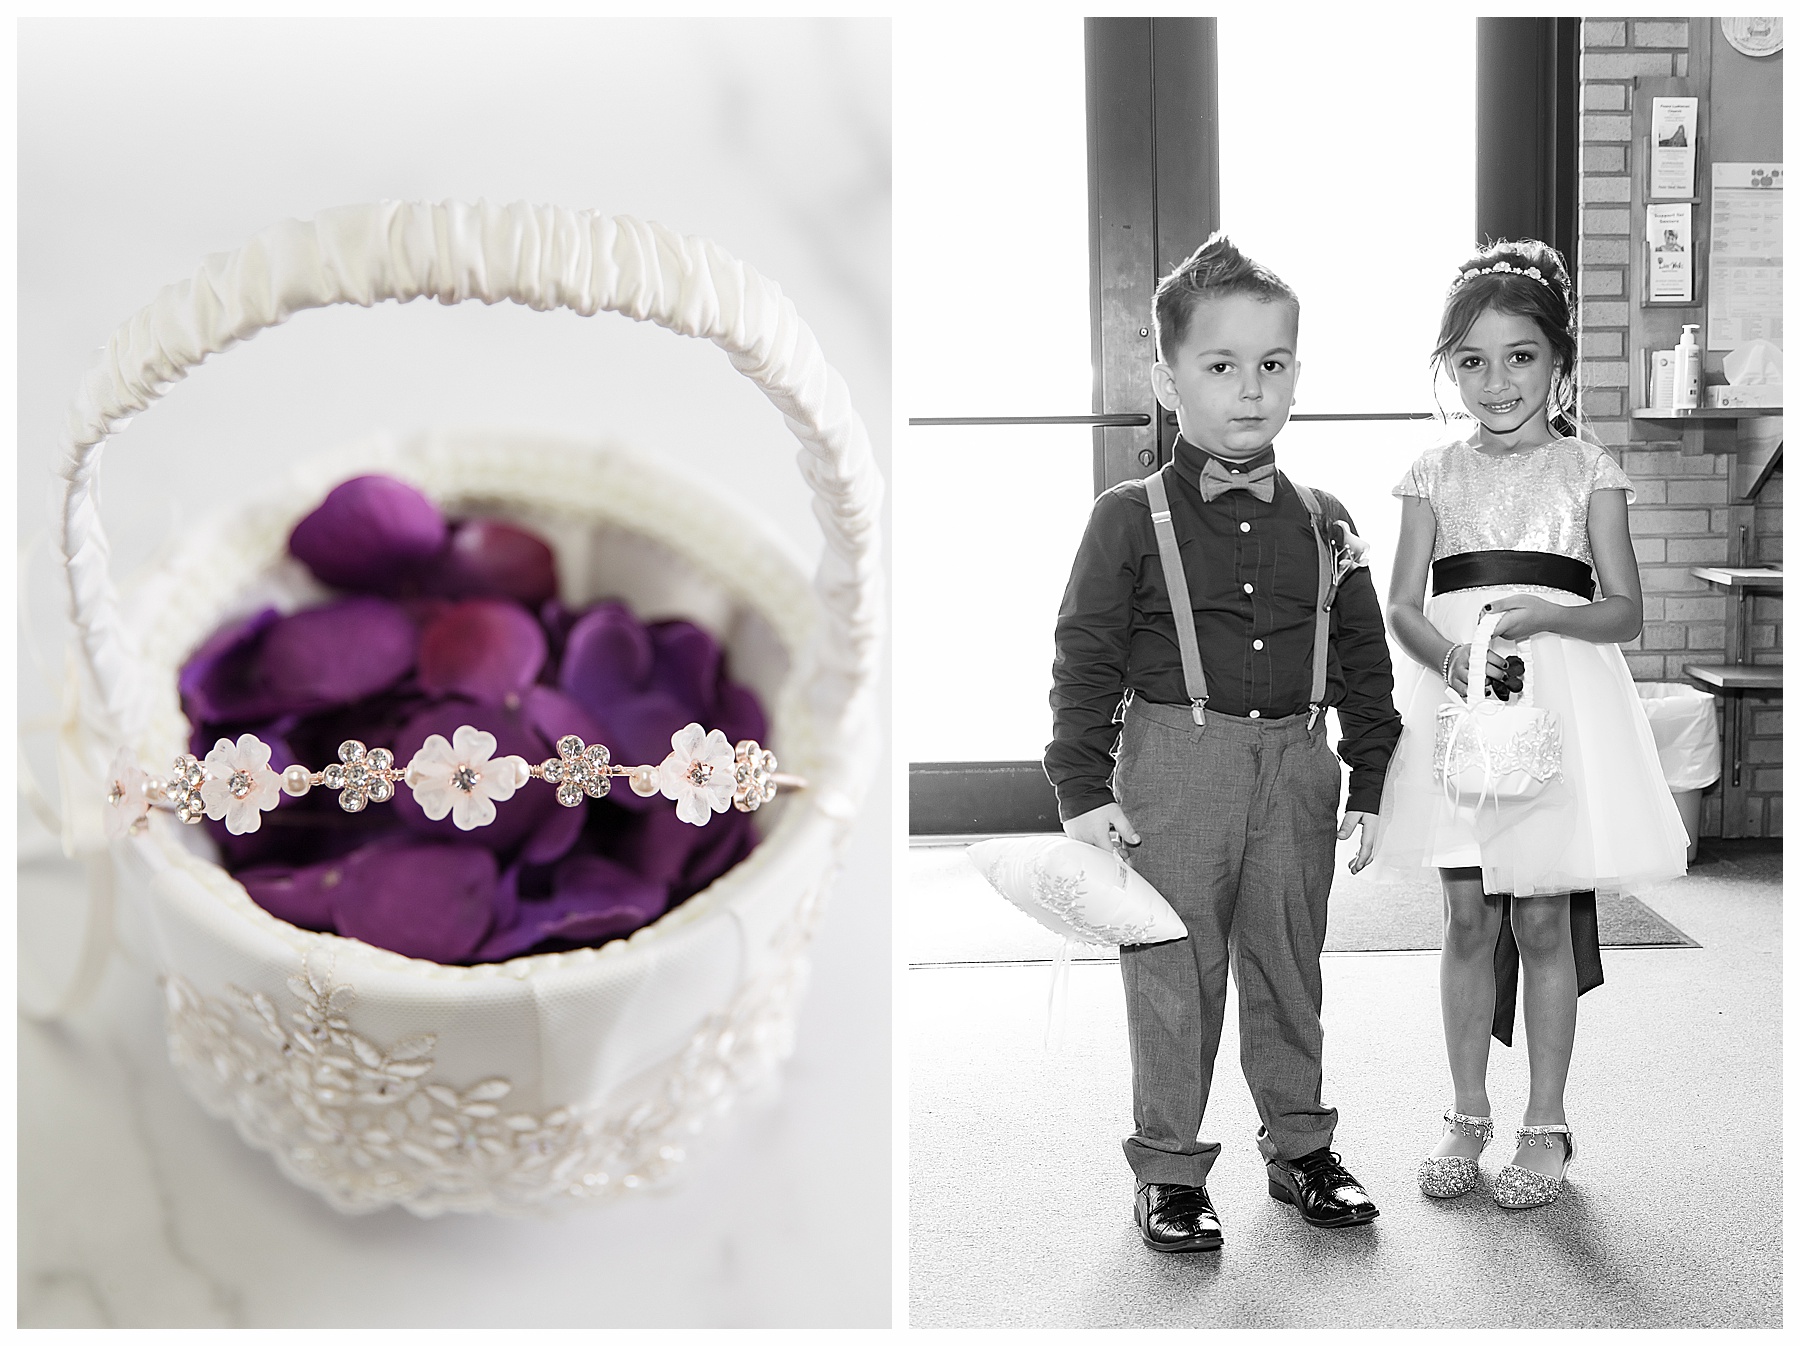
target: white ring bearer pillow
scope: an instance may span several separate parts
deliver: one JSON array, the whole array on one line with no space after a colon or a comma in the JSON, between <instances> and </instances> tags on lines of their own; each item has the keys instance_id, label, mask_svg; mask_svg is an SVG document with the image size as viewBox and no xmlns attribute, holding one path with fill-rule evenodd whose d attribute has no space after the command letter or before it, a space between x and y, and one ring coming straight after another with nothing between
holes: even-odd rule
<instances>
[{"instance_id":1,"label":"white ring bearer pillow","mask_svg":"<svg viewBox=\"0 0 1800 1346\"><path fill-rule=\"evenodd\" d=\"M1187 937L1187 928L1164 897L1117 854L1063 835L1050 835L988 839L968 847L968 858L992 887L1021 911L1064 939L1097 946L1157 944Z\"/></svg>"}]
</instances>

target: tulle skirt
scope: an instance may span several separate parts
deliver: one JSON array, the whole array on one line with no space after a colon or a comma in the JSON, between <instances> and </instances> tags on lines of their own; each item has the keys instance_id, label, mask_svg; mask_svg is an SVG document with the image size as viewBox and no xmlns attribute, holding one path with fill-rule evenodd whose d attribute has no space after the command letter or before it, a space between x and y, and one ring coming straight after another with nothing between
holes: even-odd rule
<instances>
[{"instance_id":1,"label":"tulle skirt","mask_svg":"<svg viewBox=\"0 0 1800 1346\"><path fill-rule=\"evenodd\" d=\"M1481 866L1485 891L1523 896L1592 890L1619 891L1685 874L1687 835L1660 768L1654 739L1619 647L1542 633L1531 638L1536 704L1560 714L1563 770L1538 796L1526 801L1452 800L1432 772L1436 712L1447 696L1439 673L1403 658L1396 672L1396 694L1404 728L1386 777L1375 858L1375 876L1401 879L1438 867ZM1425 616L1448 640L1469 641L1482 606L1499 597L1524 591L1568 607L1588 601L1564 591L1514 585L1456 591L1428 599ZM1503 656L1517 651L1514 643L1496 640L1493 647Z\"/></svg>"}]
</instances>

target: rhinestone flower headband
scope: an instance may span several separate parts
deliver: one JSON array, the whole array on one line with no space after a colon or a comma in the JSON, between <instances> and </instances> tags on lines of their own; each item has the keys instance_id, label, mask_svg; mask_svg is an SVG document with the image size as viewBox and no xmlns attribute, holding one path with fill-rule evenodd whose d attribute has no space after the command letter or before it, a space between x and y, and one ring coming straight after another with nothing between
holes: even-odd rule
<instances>
[{"instance_id":1,"label":"rhinestone flower headband","mask_svg":"<svg viewBox=\"0 0 1800 1346\"><path fill-rule=\"evenodd\" d=\"M1461 272L1451 286L1452 293L1475 276L1493 273L1505 273L1533 279L1547 288L1556 289L1551 280L1547 279L1537 267L1521 268L1515 267L1503 259L1486 266Z\"/></svg>"},{"instance_id":2,"label":"rhinestone flower headband","mask_svg":"<svg viewBox=\"0 0 1800 1346\"><path fill-rule=\"evenodd\" d=\"M168 777L151 777L122 749L111 770L106 831L115 838L143 832L151 807L171 810L182 823L198 824L203 817L222 820L233 835L258 831L262 813L275 809L283 794L300 798L317 786L336 791L339 808L351 814L394 798L398 784L406 783L429 820L451 817L457 829L473 830L495 821L496 807L534 778L555 786L557 802L572 808L609 794L613 777L626 777L634 794L672 798L679 820L703 827L714 813L755 811L776 797L778 787L805 788L804 779L778 772L776 756L748 738L732 745L722 732L691 723L671 736L671 751L659 765L615 766L608 747L567 734L556 742L557 756L534 765L515 755L495 757L496 737L467 725L457 727L451 741L432 733L404 768L397 767L393 751L348 739L339 746L339 760L316 772L297 763L278 773L270 767L271 748L252 734L219 740L203 760L187 753L176 758Z\"/></svg>"}]
</instances>

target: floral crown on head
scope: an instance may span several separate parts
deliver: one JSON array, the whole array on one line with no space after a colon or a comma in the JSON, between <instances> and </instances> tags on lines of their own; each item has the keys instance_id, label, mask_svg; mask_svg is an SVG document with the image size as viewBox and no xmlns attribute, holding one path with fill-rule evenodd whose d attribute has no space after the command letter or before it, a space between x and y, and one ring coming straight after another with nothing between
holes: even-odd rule
<instances>
[{"instance_id":1,"label":"floral crown on head","mask_svg":"<svg viewBox=\"0 0 1800 1346\"><path fill-rule=\"evenodd\" d=\"M775 798L778 787L805 788L804 778L778 773L776 756L748 738L733 745L722 732L691 723L671 736L671 751L658 765L614 766L608 747L570 734L556 740L557 756L534 765L515 755L495 757L497 738L466 724L456 728L451 741L432 733L403 769L390 750L348 739L339 746L339 760L317 772L297 763L278 773L270 765L272 749L253 734L219 739L204 759L182 753L167 777L152 777L141 769L128 749L120 749L109 774L107 832L114 839L144 832L151 807L172 811L182 823L198 824L203 817L224 821L228 832L241 835L259 830L262 812L275 809L283 794L298 798L318 786L337 791L339 808L351 814L394 798L399 783L407 784L428 819L449 817L465 832L494 822L496 807L533 778L554 785L558 803L572 808L609 794L613 777L626 777L634 794L647 797L660 793L675 802L678 819L703 827L714 813L755 811Z\"/></svg>"},{"instance_id":2,"label":"floral crown on head","mask_svg":"<svg viewBox=\"0 0 1800 1346\"><path fill-rule=\"evenodd\" d=\"M1476 276L1495 273L1511 274L1534 280L1552 290L1559 292L1559 286L1551 279L1547 278L1537 266L1520 268L1503 259L1485 266L1461 271L1450 288L1452 294Z\"/></svg>"}]
</instances>

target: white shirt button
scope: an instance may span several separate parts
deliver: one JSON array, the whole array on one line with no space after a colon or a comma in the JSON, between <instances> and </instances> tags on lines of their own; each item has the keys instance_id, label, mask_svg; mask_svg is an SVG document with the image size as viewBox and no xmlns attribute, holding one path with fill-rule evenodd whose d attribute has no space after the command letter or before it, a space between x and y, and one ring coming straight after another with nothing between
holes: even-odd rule
<instances>
[{"instance_id":1,"label":"white shirt button","mask_svg":"<svg viewBox=\"0 0 1800 1346\"><path fill-rule=\"evenodd\" d=\"M1240 522L1240 532L1247 533L1251 531L1251 525L1247 522Z\"/></svg>"},{"instance_id":2,"label":"white shirt button","mask_svg":"<svg viewBox=\"0 0 1800 1346\"><path fill-rule=\"evenodd\" d=\"M1264 648L1264 642L1260 639L1253 640L1253 649L1260 651Z\"/></svg>"},{"instance_id":3,"label":"white shirt button","mask_svg":"<svg viewBox=\"0 0 1800 1346\"><path fill-rule=\"evenodd\" d=\"M1250 583L1245 583L1242 587L1244 593L1249 594L1253 593L1255 587Z\"/></svg>"},{"instance_id":4,"label":"white shirt button","mask_svg":"<svg viewBox=\"0 0 1800 1346\"><path fill-rule=\"evenodd\" d=\"M1253 709L1248 712L1248 717L1254 719L1260 718L1260 710Z\"/></svg>"}]
</instances>

